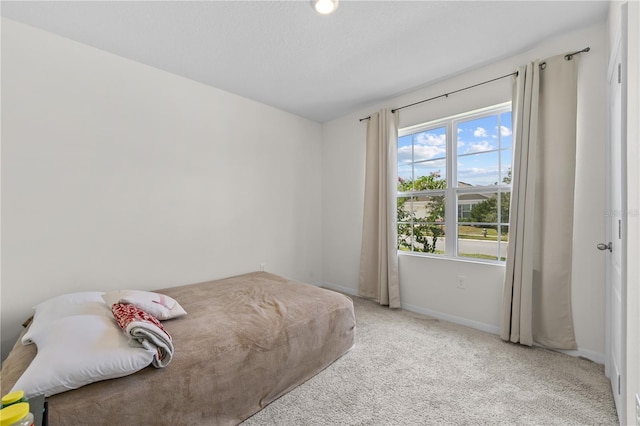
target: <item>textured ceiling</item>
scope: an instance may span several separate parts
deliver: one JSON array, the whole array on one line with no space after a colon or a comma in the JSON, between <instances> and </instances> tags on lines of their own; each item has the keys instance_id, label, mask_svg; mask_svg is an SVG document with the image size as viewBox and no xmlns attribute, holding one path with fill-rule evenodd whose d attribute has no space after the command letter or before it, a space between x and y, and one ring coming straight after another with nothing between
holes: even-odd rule
<instances>
[{"instance_id":1,"label":"textured ceiling","mask_svg":"<svg viewBox=\"0 0 640 426\"><path fill-rule=\"evenodd\" d=\"M608 1L341 1L337 12L329 16L316 15L307 0L295 1L143 1L1 2L1 12L4 16L116 54L161 69L321 122L347 114L377 101L389 98L453 74L489 63L527 49L552 36L606 20Z\"/></svg>"}]
</instances>

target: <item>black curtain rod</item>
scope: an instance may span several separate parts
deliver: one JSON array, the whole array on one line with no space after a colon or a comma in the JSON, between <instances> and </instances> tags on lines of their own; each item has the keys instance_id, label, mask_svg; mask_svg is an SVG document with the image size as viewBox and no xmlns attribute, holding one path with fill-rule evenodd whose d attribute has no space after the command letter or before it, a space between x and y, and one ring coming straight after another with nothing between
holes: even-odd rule
<instances>
[{"instance_id":1,"label":"black curtain rod","mask_svg":"<svg viewBox=\"0 0 640 426\"><path fill-rule=\"evenodd\" d=\"M518 71L498 77L479 83L469 86L447 93L427 99L410 104L399 107L391 110L392 113L413 106L426 102L451 95L462 91L477 87L481 85L487 84L498 80L516 75L518 75Z\"/></svg>"},{"instance_id":2,"label":"black curtain rod","mask_svg":"<svg viewBox=\"0 0 640 426\"><path fill-rule=\"evenodd\" d=\"M587 47L583 49L582 50L571 53L564 56L565 59L567 60L571 60L573 57L574 56L581 53L585 53L590 51L590 47Z\"/></svg>"},{"instance_id":3,"label":"black curtain rod","mask_svg":"<svg viewBox=\"0 0 640 426\"><path fill-rule=\"evenodd\" d=\"M489 83L508 77L513 76L519 74L516 70L515 72L495 78L479 83L460 89L440 95L427 99L393 109L390 111L393 113L402 109L406 108L443 97L447 97L450 95L482 85ZM370 116L359 119L359 121L363 121L371 118Z\"/></svg>"},{"instance_id":4,"label":"black curtain rod","mask_svg":"<svg viewBox=\"0 0 640 426\"><path fill-rule=\"evenodd\" d=\"M518 75L518 71L508 74L466 87L447 93L427 99L393 109L390 111L393 113L402 109L417 105L426 102L451 95L456 93L499 80L505 78ZM567 60L571 60L575 55L582 53L590 52L590 47L587 47L582 50L567 54L563 57ZM371 118L371 115L363 118L359 119L360 122L367 120Z\"/></svg>"}]
</instances>

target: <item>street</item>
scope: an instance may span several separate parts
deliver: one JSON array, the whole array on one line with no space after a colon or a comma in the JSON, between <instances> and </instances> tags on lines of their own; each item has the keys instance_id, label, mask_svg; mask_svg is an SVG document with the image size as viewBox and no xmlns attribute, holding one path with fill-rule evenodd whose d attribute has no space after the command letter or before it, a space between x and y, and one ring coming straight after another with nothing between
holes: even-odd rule
<instances>
[{"instance_id":1,"label":"street","mask_svg":"<svg viewBox=\"0 0 640 426\"><path fill-rule=\"evenodd\" d=\"M459 239L458 242L459 246L458 253L463 254L480 254L492 256L497 256L498 248L498 242L496 241L477 240L469 239ZM445 238L443 237L436 242L436 249L443 252L445 251ZM500 257L506 257L508 243L503 241L500 244Z\"/></svg>"}]
</instances>

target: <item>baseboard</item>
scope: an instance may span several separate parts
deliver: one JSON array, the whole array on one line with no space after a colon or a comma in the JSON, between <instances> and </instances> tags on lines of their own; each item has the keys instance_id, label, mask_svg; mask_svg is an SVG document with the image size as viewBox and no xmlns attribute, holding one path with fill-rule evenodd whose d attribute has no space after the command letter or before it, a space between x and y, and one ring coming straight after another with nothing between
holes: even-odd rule
<instances>
[{"instance_id":1,"label":"baseboard","mask_svg":"<svg viewBox=\"0 0 640 426\"><path fill-rule=\"evenodd\" d=\"M493 334L499 334L499 327L465 318L452 315L413 305L404 303L402 303L402 308L412 312L422 314L468 327Z\"/></svg>"},{"instance_id":2,"label":"baseboard","mask_svg":"<svg viewBox=\"0 0 640 426\"><path fill-rule=\"evenodd\" d=\"M357 290L352 288L346 287L331 283L323 282L322 283L318 283L317 286L333 290L350 295L355 296L357 296Z\"/></svg>"},{"instance_id":3,"label":"baseboard","mask_svg":"<svg viewBox=\"0 0 640 426\"><path fill-rule=\"evenodd\" d=\"M604 354L589 350L585 349L577 348L579 349L573 350L550 349L558 352L566 354L572 356L589 360L598 364L604 364L605 362Z\"/></svg>"}]
</instances>

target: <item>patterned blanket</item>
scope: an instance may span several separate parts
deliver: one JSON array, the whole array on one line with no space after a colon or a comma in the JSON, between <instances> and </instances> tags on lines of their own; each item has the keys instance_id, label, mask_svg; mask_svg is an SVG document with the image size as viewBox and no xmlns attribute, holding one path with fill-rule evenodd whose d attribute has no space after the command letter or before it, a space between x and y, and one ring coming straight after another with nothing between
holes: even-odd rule
<instances>
[{"instance_id":1,"label":"patterned blanket","mask_svg":"<svg viewBox=\"0 0 640 426\"><path fill-rule=\"evenodd\" d=\"M130 338L130 345L156 351L152 361L152 365L157 368L162 368L167 366L171 362L174 350L171 336L162 325L159 320L132 304L117 303L112 305L112 312L119 326Z\"/></svg>"}]
</instances>

